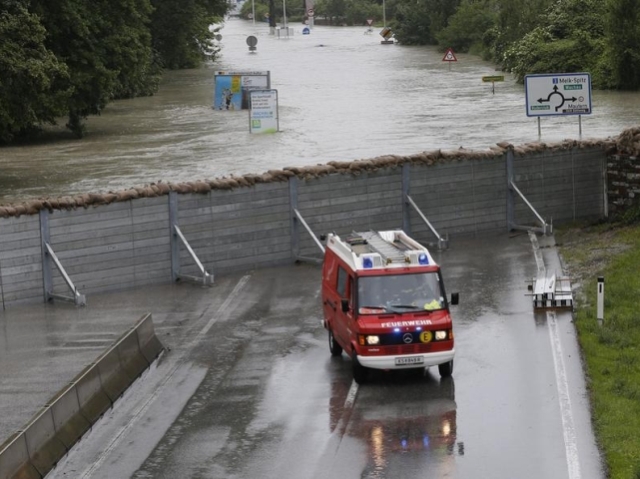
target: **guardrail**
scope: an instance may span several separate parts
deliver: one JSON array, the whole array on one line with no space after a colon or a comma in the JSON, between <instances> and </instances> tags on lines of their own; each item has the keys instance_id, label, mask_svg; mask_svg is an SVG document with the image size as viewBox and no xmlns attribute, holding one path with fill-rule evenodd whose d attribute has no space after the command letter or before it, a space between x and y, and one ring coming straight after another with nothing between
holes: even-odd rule
<instances>
[{"instance_id":1,"label":"guardrail","mask_svg":"<svg viewBox=\"0 0 640 479\"><path fill-rule=\"evenodd\" d=\"M46 476L83 435L88 431L125 391L151 364L165 348L156 336L151 314L146 314L108 349L61 390L39 411L31 419L22 430L18 431L0 446L0 479L40 479Z\"/></svg>"}]
</instances>

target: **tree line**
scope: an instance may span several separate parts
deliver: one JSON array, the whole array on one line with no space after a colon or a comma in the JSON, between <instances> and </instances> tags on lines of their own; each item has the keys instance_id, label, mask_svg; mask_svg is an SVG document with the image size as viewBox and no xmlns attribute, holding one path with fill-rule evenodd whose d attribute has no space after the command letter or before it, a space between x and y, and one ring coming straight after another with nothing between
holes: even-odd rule
<instances>
[{"instance_id":1,"label":"tree line","mask_svg":"<svg viewBox=\"0 0 640 479\"><path fill-rule=\"evenodd\" d=\"M20 136L29 136L46 124L55 124L59 118L67 118L67 127L79 137L84 133L83 120L102 111L110 100L156 93L163 69L195 68L206 58L215 59L217 52L212 25L221 23L230 6L223 0L0 0L0 142L7 143ZM479 55L513 73L520 82L526 74L590 72L593 88L637 90L640 85L640 0L383 0L314 0L315 19L334 25L363 25L372 18L379 27L384 16L401 45L433 45ZM273 27L283 13L282 2L275 0L246 0L240 14L247 19L255 7L257 21L268 20ZM299 0L286 7L290 21L305 21L306 0Z\"/></svg>"},{"instance_id":2,"label":"tree line","mask_svg":"<svg viewBox=\"0 0 640 479\"><path fill-rule=\"evenodd\" d=\"M400 42L408 44L436 44L444 48L451 47L456 51L474 53L501 66L505 70L513 73L520 82L526 74L588 72L592 74L592 86L597 89L614 89L637 90L640 84L640 0L393 0L396 36Z\"/></svg>"},{"instance_id":3,"label":"tree line","mask_svg":"<svg viewBox=\"0 0 640 479\"><path fill-rule=\"evenodd\" d=\"M315 0L314 11L316 19L334 25L361 25L370 17L380 26L384 13L398 43L408 45L438 45L443 51L450 47L459 52L476 54L499 65L505 71L512 72L521 83L527 74L589 72L592 76L592 86L597 89L614 89L637 90L640 85L640 0L385 0L383 9L383 0ZM268 11L269 0L255 0L257 18L261 20ZM304 20L304 0L292 8L290 12ZM251 8L249 0L243 6L242 14L246 17ZM281 16L280 2L275 1L275 14Z\"/></svg>"},{"instance_id":4,"label":"tree line","mask_svg":"<svg viewBox=\"0 0 640 479\"><path fill-rule=\"evenodd\" d=\"M59 118L68 118L66 126L78 136L82 136L84 131L83 119L99 114L111 100L149 95L157 91L163 69L191 68L200 64L205 57L214 58L217 52L213 40L216 32L210 26L221 21L229 8L224 0L0 0L0 142L7 143L18 137L31 135L43 124L55 124Z\"/></svg>"}]
</instances>

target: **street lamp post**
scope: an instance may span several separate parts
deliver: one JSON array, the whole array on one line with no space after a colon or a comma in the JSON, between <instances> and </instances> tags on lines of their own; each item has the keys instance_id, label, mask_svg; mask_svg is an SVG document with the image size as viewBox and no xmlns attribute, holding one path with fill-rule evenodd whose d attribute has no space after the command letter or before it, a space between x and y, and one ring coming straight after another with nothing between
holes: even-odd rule
<instances>
[{"instance_id":1,"label":"street lamp post","mask_svg":"<svg viewBox=\"0 0 640 479\"><path fill-rule=\"evenodd\" d=\"M385 0L383 0L382 4L383 8L383 28L386 27L386 7Z\"/></svg>"},{"instance_id":2,"label":"street lamp post","mask_svg":"<svg viewBox=\"0 0 640 479\"><path fill-rule=\"evenodd\" d=\"M286 12L286 0L283 0L283 12L284 26L287 37L288 35L287 21Z\"/></svg>"}]
</instances>

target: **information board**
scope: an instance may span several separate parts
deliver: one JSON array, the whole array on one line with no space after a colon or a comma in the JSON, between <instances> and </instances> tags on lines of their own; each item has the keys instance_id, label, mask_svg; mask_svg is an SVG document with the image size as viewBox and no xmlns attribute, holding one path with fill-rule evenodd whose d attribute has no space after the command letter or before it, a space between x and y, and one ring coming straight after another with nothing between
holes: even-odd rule
<instances>
[{"instance_id":1,"label":"information board","mask_svg":"<svg viewBox=\"0 0 640 479\"><path fill-rule=\"evenodd\" d=\"M278 104L278 94L277 90L255 90L250 92L250 101L249 120L251 133L274 133L279 131Z\"/></svg>"},{"instance_id":2,"label":"information board","mask_svg":"<svg viewBox=\"0 0 640 479\"><path fill-rule=\"evenodd\" d=\"M591 97L591 78L589 73L573 73L571 74L553 74L531 75L525 76L526 105L527 116L576 115L592 114Z\"/></svg>"},{"instance_id":3,"label":"information board","mask_svg":"<svg viewBox=\"0 0 640 479\"><path fill-rule=\"evenodd\" d=\"M270 72L266 71L231 72L219 71L214 72L214 101L213 108L216 110L222 110L229 111L245 109L249 109L249 92L253 90L264 90L270 88Z\"/></svg>"}]
</instances>

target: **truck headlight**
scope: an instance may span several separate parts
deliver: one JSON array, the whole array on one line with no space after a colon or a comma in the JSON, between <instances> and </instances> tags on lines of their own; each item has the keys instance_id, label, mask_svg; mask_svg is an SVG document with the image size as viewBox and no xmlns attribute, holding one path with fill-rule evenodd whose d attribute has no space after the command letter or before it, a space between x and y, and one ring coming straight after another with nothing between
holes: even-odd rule
<instances>
[{"instance_id":1,"label":"truck headlight","mask_svg":"<svg viewBox=\"0 0 640 479\"><path fill-rule=\"evenodd\" d=\"M367 346L368 345L376 345L380 344L380 339L378 335L367 335L365 339L366 339Z\"/></svg>"},{"instance_id":2,"label":"truck headlight","mask_svg":"<svg viewBox=\"0 0 640 479\"><path fill-rule=\"evenodd\" d=\"M447 331L443 330L439 330L435 332L435 339L438 340L445 340L447 336Z\"/></svg>"}]
</instances>

